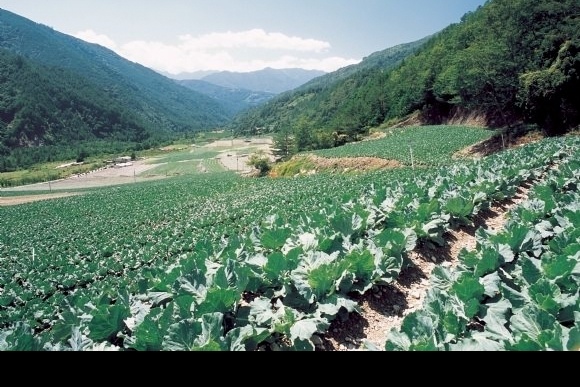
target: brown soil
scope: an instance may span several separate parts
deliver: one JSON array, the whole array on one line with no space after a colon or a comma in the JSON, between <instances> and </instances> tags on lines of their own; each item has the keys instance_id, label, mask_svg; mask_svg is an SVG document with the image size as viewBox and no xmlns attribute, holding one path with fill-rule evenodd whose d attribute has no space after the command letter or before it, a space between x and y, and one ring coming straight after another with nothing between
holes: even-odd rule
<instances>
[{"instance_id":1,"label":"brown soil","mask_svg":"<svg viewBox=\"0 0 580 387\"><path fill-rule=\"evenodd\" d=\"M489 127L489 121L485 114L478 112L472 112L468 113L462 112L456 112L455 114L445 121L445 125L459 125L481 127Z\"/></svg>"},{"instance_id":2,"label":"brown soil","mask_svg":"<svg viewBox=\"0 0 580 387\"><path fill-rule=\"evenodd\" d=\"M370 171L380 169L396 168L401 167L401 163L395 160L390 160L373 157L356 157L334 158L326 158L313 155L306 155L307 159L313 164L315 165L315 171L329 171L345 173L345 172L358 171Z\"/></svg>"},{"instance_id":3,"label":"brown soil","mask_svg":"<svg viewBox=\"0 0 580 387\"><path fill-rule=\"evenodd\" d=\"M416 112L410 115L402 121L395 124L390 127L392 128L398 128L412 126L417 126L424 125L425 123L421 116L419 112Z\"/></svg>"},{"instance_id":4,"label":"brown soil","mask_svg":"<svg viewBox=\"0 0 580 387\"><path fill-rule=\"evenodd\" d=\"M468 157L475 158L481 158L505 149L523 146L523 145L537 141L543 138L542 134L538 132L531 132L523 135L505 135L502 137L501 135L497 135L487 140L477 143L458 152L454 155L454 158L464 158Z\"/></svg>"},{"instance_id":5,"label":"brown soil","mask_svg":"<svg viewBox=\"0 0 580 387\"><path fill-rule=\"evenodd\" d=\"M272 153L273 142L272 138L258 138L260 139L244 140L240 139L232 140L220 140L204 146L211 148L225 148L217 158L220 164L225 168L232 171L236 171L244 175L248 176L257 171L255 168L247 164L251 155L257 152L263 152L272 163L275 159Z\"/></svg>"},{"instance_id":6,"label":"brown soil","mask_svg":"<svg viewBox=\"0 0 580 387\"><path fill-rule=\"evenodd\" d=\"M36 195L31 195L8 197L0 197L0 206L11 206L23 204L37 201L54 199L59 198L78 195L80 193L68 193L63 193L46 194Z\"/></svg>"},{"instance_id":7,"label":"brown soil","mask_svg":"<svg viewBox=\"0 0 580 387\"><path fill-rule=\"evenodd\" d=\"M514 198L495 204L491 208L481 212L475 217L472 225L459 228L448 233L445 237L447 245L436 248L424 246L418 246L409 256L413 264L402 271L396 282L387 286L376 287L362 296L352 295L361 308L362 314L351 313L347 321L336 320L332 323L328 333L321 340L316 350L323 351L346 351L364 348L363 344L368 343L368 348L383 350L390 330L400 327L405 316L421 308L425 296L429 288L429 281L432 270L438 265L445 267L452 268L457 265L459 255L462 249L470 251L476 248L475 232L481 227L485 229L496 231L502 228L506 221L506 214L514 207L526 199L530 186L526 185L519 188Z\"/></svg>"},{"instance_id":8,"label":"brown soil","mask_svg":"<svg viewBox=\"0 0 580 387\"><path fill-rule=\"evenodd\" d=\"M361 141L369 141L381 139L386 137L387 135L385 132L381 131L376 131L372 132L365 138Z\"/></svg>"},{"instance_id":9,"label":"brown soil","mask_svg":"<svg viewBox=\"0 0 580 387\"><path fill-rule=\"evenodd\" d=\"M333 169L354 170L362 171L389 168L396 168L401 166L400 162L394 160L390 160L373 157L350 157L337 159L317 157L318 156L311 156L311 160L318 166L324 169Z\"/></svg>"}]
</instances>

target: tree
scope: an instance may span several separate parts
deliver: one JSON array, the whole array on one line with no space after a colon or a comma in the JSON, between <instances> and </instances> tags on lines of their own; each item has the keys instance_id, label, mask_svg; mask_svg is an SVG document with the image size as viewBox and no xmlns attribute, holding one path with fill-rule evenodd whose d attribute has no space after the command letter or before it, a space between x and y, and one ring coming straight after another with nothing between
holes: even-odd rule
<instances>
[{"instance_id":1,"label":"tree","mask_svg":"<svg viewBox=\"0 0 580 387\"><path fill-rule=\"evenodd\" d=\"M281 125L281 127L273 136L274 151L273 152L275 156L279 157L283 160L289 159L294 153L294 137L290 126L286 123Z\"/></svg>"},{"instance_id":2,"label":"tree","mask_svg":"<svg viewBox=\"0 0 580 387\"><path fill-rule=\"evenodd\" d=\"M258 151L252 154L247 162L248 166L252 166L259 171L259 176L261 177L265 176L270 172L271 168L270 160L263 150Z\"/></svg>"},{"instance_id":3,"label":"tree","mask_svg":"<svg viewBox=\"0 0 580 387\"><path fill-rule=\"evenodd\" d=\"M525 115L528 120L541 126L548 135L560 134L566 130L580 124L580 114L578 108L580 101L577 91L580 87L580 44L568 40L561 47L556 59L549 68L542 70L525 73L520 77L521 87L518 96Z\"/></svg>"},{"instance_id":4,"label":"tree","mask_svg":"<svg viewBox=\"0 0 580 387\"><path fill-rule=\"evenodd\" d=\"M295 144L295 148L296 152L311 150L313 145L313 137L309 127L307 118L305 116L301 116L298 122L294 132Z\"/></svg>"},{"instance_id":5,"label":"tree","mask_svg":"<svg viewBox=\"0 0 580 387\"><path fill-rule=\"evenodd\" d=\"M85 149L81 149L78 154L76 160L77 163L85 162L84 161L89 155L88 151Z\"/></svg>"}]
</instances>

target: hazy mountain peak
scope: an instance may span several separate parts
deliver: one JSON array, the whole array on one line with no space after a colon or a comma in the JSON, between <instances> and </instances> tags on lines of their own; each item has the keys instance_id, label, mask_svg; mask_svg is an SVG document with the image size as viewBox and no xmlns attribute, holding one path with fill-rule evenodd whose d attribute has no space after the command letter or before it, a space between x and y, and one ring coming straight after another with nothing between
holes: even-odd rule
<instances>
[{"instance_id":1,"label":"hazy mountain peak","mask_svg":"<svg viewBox=\"0 0 580 387\"><path fill-rule=\"evenodd\" d=\"M226 71L217 72L203 77L202 80L224 87L236 89L241 89L278 94L294 89L319 76L326 74L325 72L316 70L307 70L298 68L280 69L275 69L268 67L261 70L243 73Z\"/></svg>"}]
</instances>

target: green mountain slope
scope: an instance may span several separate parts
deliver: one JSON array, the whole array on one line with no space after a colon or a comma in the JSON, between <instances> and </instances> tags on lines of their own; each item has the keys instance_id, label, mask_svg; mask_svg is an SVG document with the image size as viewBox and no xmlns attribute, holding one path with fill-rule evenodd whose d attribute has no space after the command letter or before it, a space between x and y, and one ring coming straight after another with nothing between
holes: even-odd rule
<instances>
[{"instance_id":1,"label":"green mountain slope","mask_svg":"<svg viewBox=\"0 0 580 387\"><path fill-rule=\"evenodd\" d=\"M285 132L295 137L298 151L339 145L345 140L355 139L369 128L397 121L416 111L423 123L436 124L448 122L451 118L480 117L490 126L497 127L523 122L536 124L550 134L563 132L580 124L580 97L576 90L580 89L580 3L576 0L489 0L485 5L465 15L460 23L451 25L432 37L412 44L399 46L371 56L359 64L319 78L292 92L286 93L264 105L240 115L233 121L232 128L240 132L272 131Z\"/></svg>"},{"instance_id":2,"label":"green mountain slope","mask_svg":"<svg viewBox=\"0 0 580 387\"><path fill-rule=\"evenodd\" d=\"M359 110L363 114L377 115L375 123L379 122L383 114L380 106L375 106L369 101L373 100L380 101L383 90L371 86L384 77L386 72L418 49L428 39L423 39L419 41L390 48L373 54L366 58L360 64L348 66L331 73L318 77L295 89L281 94L265 104L237 116L231 124L232 129L239 132L255 132L257 128L264 128L268 131L277 130L298 125L298 121L307 122L309 128L317 128L331 130L351 127L350 117L345 120L345 116L350 116L350 111ZM360 97L359 92L365 95Z\"/></svg>"},{"instance_id":3,"label":"green mountain slope","mask_svg":"<svg viewBox=\"0 0 580 387\"><path fill-rule=\"evenodd\" d=\"M0 48L21 56L29 63L45 67L44 77L52 77L55 82L62 75L58 69L65 71L69 78L76 78L72 83L79 82L80 77L84 79L85 88L92 90L89 94L98 90L98 98L91 101L97 110L108 109L107 105L114 103L120 115L132 117L132 122L139 127L139 131L161 134L171 134L212 129L222 125L231 118L222 105L207 96L181 86L154 71L124 59L107 49L58 32L7 11L0 9ZM4 147L29 146L55 140L50 138L45 139L40 136L36 141L18 144L3 141ZM108 129L118 133L118 137L132 137L131 133L125 136L124 131L133 131L131 123L126 128L124 124ZM35 130L39 134L53 132L58 128L39 125ZM92 126L90 114L80 115L81 126ZM4 112L4 116L18 116L25 120L27 109L10 113ZM65 112L58 111L51 114L66 122ZM95 127L91 131L99 138L108 138L109 134L101 136ZM64 133L55 133L55 139L66 141ZM14 131L13 123L5 121L4 125ZM48 106L39 106L35 111L48 110ZM54 90L40 90L40 94L56 92ZM77 128L66 127L69 132ZM106 106L100 106L101 100ZM85 137L82 133L76 137Z\"/></svg>"},{"instance_id":4,"label":"green mountain slope","mask_svg":"<svg viewBox=\"0 0 580 387\"><path fill-rule=\"evenodd\" d=\"M437 124L450 116L476 114L484 117L491 126L509 125L522 120L539 125L551 133L561 132L580 123L578 112L580 101L576 92L580 86L580 3L575 0L490 0L476 11L465 15L461 23L450 26L428 43L420 53L392 72L386 83L390 105L388 117L400 117L418 109L426 121Z\"/></svg>"},{"instance_id":5,"label":"green mountain slope","mask_svg":"<svg viewBox=\"0 0 580 387\"><path fill-rule=\"evenodd\" d=\"M30 165L39 162L76 157L81 146L95 150L98 141L110 151L124 150L129 143L146 145L162 140L163 136L155 133L154 127L130 110L122 107L103 90L95 86L85 78L65 70L41 66L0 48L0 172Z\"/></svg>"}]
</instances>

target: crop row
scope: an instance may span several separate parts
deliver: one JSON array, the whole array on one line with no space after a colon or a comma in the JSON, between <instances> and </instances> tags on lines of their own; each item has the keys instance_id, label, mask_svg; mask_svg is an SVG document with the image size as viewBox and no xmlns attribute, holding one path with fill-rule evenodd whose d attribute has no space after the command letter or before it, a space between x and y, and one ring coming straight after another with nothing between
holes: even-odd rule
<instances>
[{"instance_id":1,"label":"crop row","mask_svg":"<svg viewBox=\"0 0 580 387\"><path fill-rule=\"evenodd\" d=\"M439 267L434 270L430 288L422 309L406 316L400 329L393 329L385 345L385 350L438 350L442 351L465 350L510 350L527 351L550 350L580 350L580 196L578 189L580 174L580 160L576 154L575 159L563 161L556 169L551 170L543 182L532 189L529 199L510 212L508 221L503 230L496 232L479 229L476 249L472 251L463 250L460 255L460 264L452 270Z\"/></svg>"},{"instance_id":2,"label":"crop row","mask_svg":"<svg viewBox=\"0 0 580 387\"><path fill-rule=\"evenodd\" d=\"M102 348L150 350L216 349L225 350L254 349L258 344L285 345L294 350L313 350L312 335L324 333L335 316L359 310L348 294L365 292L375 284L393 282L406 262L406 255L418 242L443 244L442 234L459 224L469 223L474 214L493 201L512 196L520 184L544 173L554 160L576 154L578 141L553 139L481 160L419 172L419 179L407 170L398 175L381 172L341 178L327 175L285 180L244 180L225 175L143 185L104 191L82 198L69 198L47 206L36 203L18 208L20 217L6 209L1 215L12 215L11 227L2 230L2 285L0 289L0 348L70 350ZM29 220L41 220L35 228Z\"/></svg>"}]
</instances>

